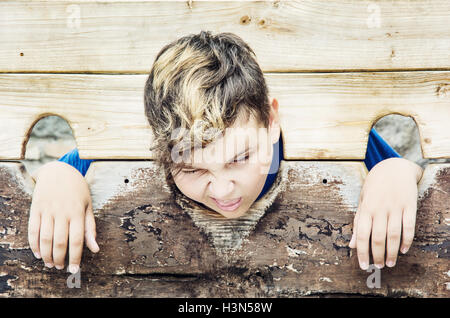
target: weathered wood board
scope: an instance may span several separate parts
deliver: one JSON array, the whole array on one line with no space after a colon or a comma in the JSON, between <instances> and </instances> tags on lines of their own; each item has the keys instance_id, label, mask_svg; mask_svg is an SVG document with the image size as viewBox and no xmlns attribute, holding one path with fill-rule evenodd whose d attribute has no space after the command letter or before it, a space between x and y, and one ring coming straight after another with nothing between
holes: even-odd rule
<instances>
[{"instance_id":1,"label":"weathered wood board","mask_svg":"<svg viewBox=\"0 0 450 318\"><path fill-rule=\"evenodd\" d=\"M412 117L417 124L424 158L439 158L450 157L450 135L447 128L450 118L450 72L418 72L407 72L279 74L266 74L270 95L279 101L280 119L284 143L284 155L286 159L364 159L370 130L375 122L383 116L394 113ZM0 115L2 128L0 132L0 159L23 159L28 138L34 124L43 117L50 115L58 115L66 119L73 132L82 159L148 159L153 157L149 149L152 142L152 134L144 113L143 94L146 75L9 74L0 76Z\"/></svg>"},{"instance_id":2,"label":"weathered wood board","mask_svg":"<svg viewBox=\"0 0 450 318\"><path fill-rule=\"evenodd\" d=\"M151 159L152 136L144 113L142 88L157 52L166 44L180 36L205 30L236 33L254 49L266 77L271 97L279 99L285 159L336 159L347 160L364 159L370 128L380 117L393 113L412 117L418 126L423 158L450 158L450 134L447 126L450 121L450 2L445 0L311 1L162 1L16 1L0 2L0 74L0 107L0 160L23 159L31 128L42 116L57 115L65 118L72 128L81 157L85 159ZM450 297L449 227L450 221L450 164L428 164L420 183L415 240L410 252L400 256L396 267L382 269L381 288L370 289L365 283L370 273L359 270L355 253L348 246L360 190L367 171L363 162L339 161L285 161L269 205L257 203L241 221L220 220L181 203L166 185L154 163L143 161L94 162L86 176L92 194L101 251L95 256L85 249L81 270L81 288L69 288L66 283L68 272L44 268L43 262L34 258L27 244L27 228L33 185L23 166L17 162L0 162L0 296L69 297L140 297L284 297L342 295L366 295L440 297Z\"/></svg>"},{"instance_id":3,"label":"weathered wood board","mask_svg":"<svg viewBox=\"0 0 450 318\"><path fill-rule=\"evenodd\" d=\"M9 30L0 34L0 72L37 72L82 73L86 72L147 73L154 58L163 45L179 37L181 33L186 34L209 30L213 32L232 32L238 34L253 48L264 71L290 72L301 71L354 70L449 69L450 51L450 31L448 24L450 17L450 2L446 0L369 0L353 0L349 1L331 0L303 0L299 1L82 1L2 1L0 5L0 30Z\"/></svg>"},{"instance_id":4,"label":"weathered wood board","mask_svg":"<svg viewBox=\"0 0 450 318\"><path fill-rule=\"evenodd\" d=\"M94 255L85 248L81 268L81 288L67 288L66 281L70 275L64 271L44 268L43 262L34 258L27 244L27 218L31 202L32 184L21 163L0 163L0 296L127 297L131 296L166 297L287 297L339 295L370 295L430 297L448 297L450 292L449 232L450 206L450 164L429 164L420 182L415 240L409 252L399 256L398 264L393 268L384 268L381 272L381 288L367 288L366 281L370 274L359 269L355 252L348 248L354 214L358 205L359 192L367 171L362 162L338 162L282 161L280 184L284 187L264 215L233 249L220 254L210 235L199 228L189 212L179 208L153 162L122 162L93 162L86 177L92 194L100 252Z\"/></svg>"}]
</instances>

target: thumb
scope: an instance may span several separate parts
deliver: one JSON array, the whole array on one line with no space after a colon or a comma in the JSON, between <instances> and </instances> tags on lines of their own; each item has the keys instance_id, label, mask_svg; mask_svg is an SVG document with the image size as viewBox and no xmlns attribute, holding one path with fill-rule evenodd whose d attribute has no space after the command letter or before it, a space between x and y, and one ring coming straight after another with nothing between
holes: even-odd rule
<instances>
[{"instance_id":1,"label":"thumb","mask_svg":"<svg viewBox=\"0 0 450 318\"><path fill-rule=\"evenodd\" d=\"M96 253L100 250L98 245L95 239L96 239L96 230L95 219L92 208L92 204L91 201L88 205L86 212L85 221L85 238L86 246L94 253Z\"/></svg>"}]
</instances>

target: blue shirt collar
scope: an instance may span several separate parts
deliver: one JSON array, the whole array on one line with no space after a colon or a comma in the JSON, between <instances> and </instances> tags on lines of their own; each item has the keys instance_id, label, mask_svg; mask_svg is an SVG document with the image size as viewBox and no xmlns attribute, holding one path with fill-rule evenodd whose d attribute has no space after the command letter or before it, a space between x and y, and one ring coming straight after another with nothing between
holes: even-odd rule
<instances>
[{"instance_id":1,"label":"blue shirt collar","mask_svg":"<svg viewBox=\"0 0 450 318\"><path fill-rule=\"evenodd\" d=\"M266 179L265 183L262 190L256 200L259 200L271 187L275 180L277 176L280 164L280 161L284 159L283 154L283 145L281 135L280 133L280 137L277 143L273 144L273 155L271 165L268 173Z\"/></svg>"}]
</instances>

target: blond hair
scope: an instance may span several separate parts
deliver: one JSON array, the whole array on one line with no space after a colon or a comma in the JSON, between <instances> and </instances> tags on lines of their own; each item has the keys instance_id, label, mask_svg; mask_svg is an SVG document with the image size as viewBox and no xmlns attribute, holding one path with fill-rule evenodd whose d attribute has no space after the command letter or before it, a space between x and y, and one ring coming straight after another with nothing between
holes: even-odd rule
<instances>
[{"instance_id":1,"label":"blond hair","mask_svg":"<svg viewBox=\"0 0 450 318\"><path fill-rule=\"evenodd\" d=\"M175 144L179 143L182 136L173 137L173 132L177 129L183 129L189 132L190 138L201 142L203 147L215 139L210 137L205 137L204 131L211 128L222 133L229 127L241 116L254 116L260 124L267 128L269 123L270 106L268 96L268 89L262 72L256 60L256 56L252 49L238 36L232 33L220 33L213 36L210 31L202 31L198 34L191 34L180 38L164 46L157 55L145 86L145 112L154 136L154 144L151 149L157 162L163 165L167 177L175 165L171 157L171 152Z\"/></svg>"}]
</instances>

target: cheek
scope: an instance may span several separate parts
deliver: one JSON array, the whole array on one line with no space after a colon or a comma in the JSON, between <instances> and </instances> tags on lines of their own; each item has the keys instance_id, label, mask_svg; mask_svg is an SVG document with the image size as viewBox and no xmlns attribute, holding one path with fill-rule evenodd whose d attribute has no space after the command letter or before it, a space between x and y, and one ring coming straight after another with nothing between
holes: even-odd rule
<instances>
[{"instance_id":1,"label":"cheek","mask_svg":"<svg viewBox=\"0 0 450 318\"><path fill-rule=\"evenodd\" d=\"M242 175L246 177L241 178L241 183L249 186L254 185L255 185L261 182L261 179L264 179L265 175L264 174L265 167L261 165L257 164L253 165L250 165Z\"/></svg>"},{"instance_id":2,"label":"cheek","mask_svg":"<svg viewBox=\"0 0 450 318\"><path fill-rule=\"evenodd\" d=\"M257 164L252 165L250 164L248 168L244 171L239 179L239 183L241 187L241 191L245 191L245 196L256 199L263 187L267 176L264 172L267 167Z\"/></svg>"},{"instance_id":3,"label":"cheek","mask_svg":"<svg viewBox=\"0 0 450 318\"><path fill-rule=\"evenodd\" d=\"M187 176L183 176L174 180L175 184L180 191L185 195L190 198L196 201L198 201L201 199L203 191L203 186L202 188L201 182L198 181L198 178L191 178Z\"/></svg>"},{"instance_id":4,"label":"cheek","mask_svg":"<svg viewBox=\"0 0 450 318\"><path fill-rule=\"evenodd\" d=\"M249 172L253 178L260 180L261 178L265 179L270 169L271 164L272 160L272 152L268 153L258 154L258 157L254 158L255 162L251 162L248 169L250 170Z\"/></svg>"}]
</instances>

